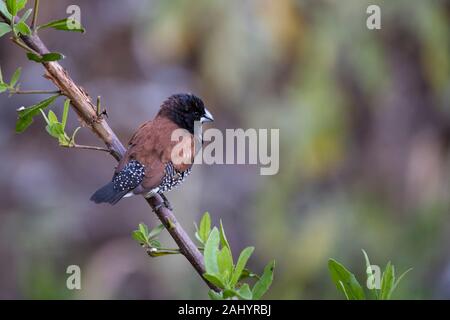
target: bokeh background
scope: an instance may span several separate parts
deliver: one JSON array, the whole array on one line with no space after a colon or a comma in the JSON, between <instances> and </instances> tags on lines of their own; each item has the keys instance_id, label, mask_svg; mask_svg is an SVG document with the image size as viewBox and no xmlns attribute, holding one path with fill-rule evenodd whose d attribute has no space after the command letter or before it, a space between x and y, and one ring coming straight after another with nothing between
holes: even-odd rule
<instances>
[{"instance_id":1,"label":"bokeh background","mask_svg":"<svg viewBox=\"0 0 450 320\"><path fill-rule=\"evenodd\" d=\"M265 298L280 299L342 299L328 276L327 261L332 256L347 266L361 279L365 272L362 247L368 252L372 262L383 267L390 259L400 272L412 267L394 298L450 298L450 160L450 1L397 0L393 1L201 0L144 1L140 0L56 1L42 0L39 21L43 22L65 17L68 4L79 4L86 35L49 30L39 33L50 49L66 54L62 64L93 98L101 94L109 115L109 123L125 143L139 124L155 115L161 101L174 92L191 91L203 98L215 116L215 128L280 128L280 172L274 176L260 176L258 165L199 165L183 186L168 195L183 226L193 235L194 224L208 210L216 224L221 217L235 254L247 245L256 245L249 267L259 273L271 258L277 261L274 284ZM108 155L94 151L62 149L44 130L44 121L38 118L25 134L15 134L16 108L37 103L38 96L1 96L0 105L0 298L53 299L99 298L207 299L207 288L182 256L149 258L130 236L140 221L155 227L158 221L142 198L125 199L115 206L92 204L88 197L111 177L115 161ZM0 41L0 65L7 80L18 66L23 66L22 89L54 89L44 77L41 65L27 61L23 52L4 37ZM379 4L382 11L382 30L373 31L366 29L367 5ZM66 289L66 267L72 264L81 266L82 291ZM87 128L79 133L78 143L100 145ZM69 131L78 126L75 113L70 114ZM171 247L173 242L165 233L161 241ZM61 99L52 109L61 115Z\"/></svg>"}]
</instances>

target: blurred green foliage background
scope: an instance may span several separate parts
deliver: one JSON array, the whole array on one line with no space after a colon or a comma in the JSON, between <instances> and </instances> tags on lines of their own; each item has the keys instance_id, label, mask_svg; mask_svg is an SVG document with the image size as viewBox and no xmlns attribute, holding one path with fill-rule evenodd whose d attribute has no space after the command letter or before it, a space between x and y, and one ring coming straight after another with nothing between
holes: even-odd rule
<instances>
[{"instance_id":1,"label":"blurred green foliage background","mask_svg":"<svg viewBox=\"0 0 450 320\"><path fill-rule=\"evenodd\" d=\"M274 284L266 297L274 299L341 299L327 273L327 259L333 256L361 276L365 275L361 247L367 250L373 263L383 266L391 259L399 272L413 266L393 298L450 298L449 144L450 140L450 1L397 0L393 1L208 0L42 1L39 22L66 17L66 6L76 3L81 9L81 21L88 31L84 35L45 30L40 35L50 48L67 55L62 64L93 98L100 94L108 111L110 124L125 143L141 122L154 116L162 100L174 92L189 91L201 95L216 118L215 128L280 128L280 172L275 176L260 176L257 165L199 165L182 187L168 194L182 225L193 235L193 223L208 209L216 223L222 218L234 252L252 244L257 246L249 266L258 273L271 258L277 261ZM90 203L89 195L110 178L115 161L103 153L62 149L44 130L44 120L36 121L24 135L14 134L16 108L37 103L39 96L15 96L9 99L4 93L0 100L0 298L86 299L131 298L207 298L207 289L183 257L174 256L150 259L129 236L141 220L152 227L158 222L142 198L125 199L115 207ZM52 89L40 65L27 61L22 51L3 37L0 41L0 64L7 79L18 66L23 66L22 89ZM82 267L82 291L66 289L66 267L74 263ZM368 4L379 4L382 15L382 30L367 30ZM96 145L100 142L86 128L79 133L79 143ZM68 127L77 127L76 114L70 113ZM53 110L60 115L63 101ZM167 234L162 241L172 243Z\"/></svg>"}]
</instances>

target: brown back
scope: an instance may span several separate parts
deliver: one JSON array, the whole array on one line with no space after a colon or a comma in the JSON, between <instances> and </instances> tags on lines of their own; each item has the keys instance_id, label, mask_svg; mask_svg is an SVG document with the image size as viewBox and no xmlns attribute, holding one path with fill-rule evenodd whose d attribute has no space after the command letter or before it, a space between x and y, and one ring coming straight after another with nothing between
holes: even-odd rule
<instances>
[{"instance_id":1,"label":"brown back","mask_svg":"<svg viewBox=\"0 0 450 320\"><path fill-rule=\"evenodd\" d=\"M173 148L177 145L177 151L180 146L178 141L172 141L171 136L173 131L180 128L176 124L167 118L158 116L154 120L146 122L140 126L132 137L129 142L129 147L126 153L116 168L116 173L122 170L125 165L130 161L134 159L138 161L145 166L145 177L142 183L142 187L147 191L156 187L160 184L165 173L165 168L168 162L171 161L171 156ZM182 141L190 141L190 152L187 154L179 154L184 157L190 157L190 164L178 164L174 163L174 167L180 171L184 171L191 167L193 162L195 146L193 136L186 131L190 136L190 140L183 139Z\"/></svg>"}]
</instances>

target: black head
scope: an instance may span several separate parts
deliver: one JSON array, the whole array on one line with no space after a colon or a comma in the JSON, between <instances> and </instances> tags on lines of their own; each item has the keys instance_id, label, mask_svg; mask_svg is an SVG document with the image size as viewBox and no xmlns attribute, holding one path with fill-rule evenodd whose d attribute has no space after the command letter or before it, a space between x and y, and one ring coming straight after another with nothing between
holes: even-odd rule
<instances>
[{"instance_id":1,"label":"black head","mask_svg":"<svg viewBox=\"0 0 450 320\"><path fill-rule=\"evenodd\" d=\"M167 117L182 128L187 130L193 134L194 132L194 121L207 122L213 121L213 117L210 112L206 109L202 100L198 97L192 94L186 94L175 94L169 97L162 105L158 115Z\"/></svg>"}]
</instances>

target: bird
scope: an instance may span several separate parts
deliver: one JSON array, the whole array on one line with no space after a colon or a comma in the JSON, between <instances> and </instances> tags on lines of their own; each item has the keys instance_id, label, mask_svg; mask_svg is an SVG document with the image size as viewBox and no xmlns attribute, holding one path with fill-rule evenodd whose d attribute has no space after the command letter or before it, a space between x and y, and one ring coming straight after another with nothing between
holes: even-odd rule
<instances>
[{"instance_id":1,"label":"bird","mask_svg":"<svg viewBox=\"0 0 450 320\"><path fill-rule=\"evenodd\" d=\"M162 196L164 205L168 208L173 209L164 194L181 184L191 172L193 160L198 146L203 143L201 130L194 130L195 121L200 124L200 129L203 123L215 121L212 115L208 110L201 99L192 93L180 93L169 96L162 104L154 119L143 123L132 136L129 142L127 150L116 167L111 181L99 189L91 196L90 200L96 203L107 203L114 205L123 198L134 195L143 195L146 199L158 194ZM188 139L177 140L172 138L172 133L180 128ZM174 160L174 155L182 158Z\"/></svg>"}]
</instances>

